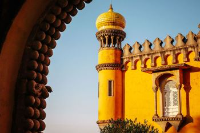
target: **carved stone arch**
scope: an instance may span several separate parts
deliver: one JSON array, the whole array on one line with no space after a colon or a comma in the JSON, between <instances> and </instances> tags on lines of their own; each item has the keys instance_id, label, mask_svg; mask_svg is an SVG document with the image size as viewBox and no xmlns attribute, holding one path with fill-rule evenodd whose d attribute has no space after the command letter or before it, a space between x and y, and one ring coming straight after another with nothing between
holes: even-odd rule
<instances>
[{"instance_id":1,"label":"carved stone arch","mask_svg":"<svg viewBox=\"0 0 200 133\"><path fill-rule=\"evenodd\" d=\"M181 50L177 50L174 55L173 60L174 65L175 64L180 62L179 61L178 59L181 54L182 54Z\"/></svg>"},{"instance_id":2,"label":"carved stone arch","mask_svg":"<svg viewBox=\"0 0 200 133\"><path fill-rule=\"evenodd\" d=\"M171 54L167 53L166 52L164 56L165 64L163 65L169 65L168 59L171 55L172 58Z\"/></svg>"},{"instance_id":3,"label":"carved stone arch","mask_svg":"<svg viewBox=\"0 0 200 133\"><path fill-rule=\"evenodd\" d=\"M175 75L171 74L172 73L161 73L161 74L156 76L155 79L155 87L156 85L159 89L161 84L160 81L163 79L168 78ZM161 90L161 92L162 92L162 91Z\"/></svg>"},{"instance_id":4,"label":"carved stone arch","mask_svg":"<svg viewBox=\"0 0 200 133\"><path fill-rule=\"evenodd\" d=\"M195 53L195 50L188 50L187 55L186 53L187 62L191 62L189 61L191 60L189 56L190 56L191 53Z\"/></svg>"},{"instance_id":5,"label":"carved stone arch","mask_svg":"<svg viewBox=\"0 0 200 133\"><path fill-rule=\"evenodd\" d=\"M132 70L136 70L137 68L137 64L140 60L141 59L137 58L133 61L132 62Z\"/></svg>"},{"instance_id":6,"label":"carved stone arch","mask_svg":"<svg viewBox=\"0 0 200 133\"><path fill-rule=\"evenodd\" d=\"M124 61L123 64L122 70L126 71L127 69L127 65L130 61L131 62L129 58L127 58L122 61ZM132 64L131 65L132 67Z\"/></svg>"},{"instance_id":7,"label":"carved stone arch","mask_svg":"<svg viewBox=\"0 0 200 133\"><path fill-rule=\"evenodd\" d=\"M56 41L61 37L60 32L63 32L66 28L66 24L69 24L74 16L78 13L78 10L82 10L85 6L85 3L89 3L93 0L52 0L48 1L44 0L27 0L22 6L20 10L14 20L7 34L7 37L4 43L2 48L1 59L4 60L4 58L9 59L4 64L6 65L1 65L1 70L5 69L11 71L11 73L6 75L5 72L0 73L7 76L8 78L4 78L4 83L11 83L3 90L7 91L3 94L10 94L9 96L5 95L4 100L8 102L10 107L3 107L0 113L4 115L5 119L0 119L0 125L5 127L1 129L1 132L13 132L17 133L32 132L40 132L45 129L45 125L44 121L46 114L44 110L46 107L46 103L45 99L49 97L49 93L52 92L51 86L47 86L48 67L50 64L50 58L53 54L53 50L56 46ZM5 68L10 64L17 64L14 66L10 66L9 68ZM9 82L5 80L11 80ZM12 79L7 79L10 77ZM12 98L15 96L15 99Z\"/></svg>"},{"instance_id":8,"label":"carved stone arch","mask_svg":"<svg viewBox=\"0 0 200 133\"><path fill-rule=\"evenodd\" d=\"M149 59L151 62L151 58L147 55L146 55L142 57L141 62L141 67L143 68L147 68L147 64L146 64Z\"/></svg>"},{"instance_id":9,"label":"carved stone arch","mask_svg":"<svg viewBox=\"0 0 200 133\"><path fill-rule=\"evenodd\" d=\"M151 61L151 67L155 67L158 66L157 60L159 57L162 58L160 54L157 54L151 57L152 58Z\"/></svg>"}]
</instances>

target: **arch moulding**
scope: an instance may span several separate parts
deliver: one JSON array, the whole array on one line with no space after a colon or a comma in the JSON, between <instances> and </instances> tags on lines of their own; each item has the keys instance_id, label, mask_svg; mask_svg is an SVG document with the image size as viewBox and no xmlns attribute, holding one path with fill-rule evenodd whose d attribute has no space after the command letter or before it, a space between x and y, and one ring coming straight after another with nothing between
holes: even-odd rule
<instances>
[{"instance_id":1,"label":"arch moulding","mask_svg":"<svg viewBox=\"0 0 200 133\"><path fill-rule=\"evenodd\" d=\"M47 76L49 72L48 67L50 64L50 58L53 54L53 49L57 46L56 41L61 37L60 32L63 32L66 28L66 24L69 24L74 16L81 10L85 7L85 3L89 3L93 0L26 0L22 5L15 17L6 35L6 38L2 45L0 56L0 71L1 75L0 90L0 132L7 133L13 132L18 133L23 133L42 132L46 126L43 120L45 119L46 115L44 110L46 107L46 103L45 99L49 97L49 93L53 91L50 86L47 86Z\"/></svg>"}]
</instances>

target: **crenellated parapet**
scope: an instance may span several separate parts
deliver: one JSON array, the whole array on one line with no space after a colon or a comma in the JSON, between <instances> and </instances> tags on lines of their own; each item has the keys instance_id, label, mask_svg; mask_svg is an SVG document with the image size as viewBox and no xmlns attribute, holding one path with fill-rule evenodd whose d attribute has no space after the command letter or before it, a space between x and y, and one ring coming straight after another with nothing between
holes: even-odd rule
<instances>
[{"instance_id":1,"label":"crenellated parapet","mask_svg":"<svg viewBox=\"0 0 200 133\"><path fill-rule=\"evenodd\" d=\"M123 58L122 56L124 66L127 62L131 62L131 69L136 69L136 65L137 61L141 60L141 66L142 68L146 68L146 62L149 58L151 61L151 67L156 67L156 59L161 56L161 64L163 65L167 65L167 58L168 56L172 56L172 64L174 64L178 63L178 58L177 58L179 54L183 54L183 61L185 62L189 61L188 56L190 52L194 52L195 56L194 60L199 61L200 59L199 55L200 47L200 32L196 35L191 31L187 34L186 38L180 33L175 37L176 43L174 43L174 39L169 36L169 35L162 41L161 39L157 38L155 39L153 43L152 43L148 40L144 40L146 41L141 45L140 43L136 42L132 47L128 44L126 44L123 48ZM162 45L164 41L165 45L163 47ZM153 44L153 48L151 47L152 45ZM200 29L200 24L199 27Z\"/></svg>"}]
</instances>

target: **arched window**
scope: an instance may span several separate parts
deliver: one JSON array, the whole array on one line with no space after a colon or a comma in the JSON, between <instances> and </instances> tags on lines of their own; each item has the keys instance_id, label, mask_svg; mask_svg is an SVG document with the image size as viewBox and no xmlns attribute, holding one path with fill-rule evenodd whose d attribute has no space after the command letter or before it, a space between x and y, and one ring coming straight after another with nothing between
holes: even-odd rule
<instances>
[{"instance_id":1,"label":"arched window","mask_svg":"<svg viewBox=\"0 0 200 133\"><path fill-rule=\"evenodd\" d=\"M168 80L164 86L163 95L164 107L163 105L164 109L164 116L169 117L175 117L178 113L178 90L176 86L176 82L171 80L169 82Z\"/></svg>"}]
</instances>

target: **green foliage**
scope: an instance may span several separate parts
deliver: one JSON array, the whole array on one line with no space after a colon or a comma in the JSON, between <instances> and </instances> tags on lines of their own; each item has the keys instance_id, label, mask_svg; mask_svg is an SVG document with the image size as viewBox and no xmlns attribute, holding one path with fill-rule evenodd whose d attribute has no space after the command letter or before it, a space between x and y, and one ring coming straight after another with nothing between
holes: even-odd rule
<instances>
[{"instance_id":1,"label":"green foliage","mask_svg":"<svg viewBox=\"0 0 200 133\"><path fill-rule=\"evenodd\" d=\"M129 120L130 119L122 120L121 119L115 120L112 119L110 120L109 121L110 124L109 124L102 129L100 129L100 133L158 133L159 131L158 129L153 126L147 124L147 121L144 121L144 123L137 122L137 120L136 118L133 122L131 119Z\"/></svg>"}]
</instances>

